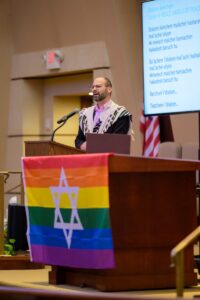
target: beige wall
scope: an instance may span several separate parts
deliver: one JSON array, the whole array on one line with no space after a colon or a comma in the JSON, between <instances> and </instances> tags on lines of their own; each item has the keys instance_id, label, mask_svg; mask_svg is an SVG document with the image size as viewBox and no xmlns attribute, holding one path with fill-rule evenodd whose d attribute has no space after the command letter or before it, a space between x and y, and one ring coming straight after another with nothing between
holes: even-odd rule
<instances>
[{"instance_id":1,"label":"beige wall","mask_svg":"<svg viewBox=\"0 0 200 300\"><path fill-rule=\"evenodd\" d=\"M139 132L139 119L141 110L143 94L142 71L142 46L141 23L141 1L133 0L17 0L9 1L4 0L0 2L0 61L1 65L0 74L1 95L0 99L1 111L5 111L0 120L0 133L1 137L0 152L0 163L2 168L6 160L6 166L19 165L13 155L11 161L8 157L14 150L17 158L23 150L23 141L30 132L34 134L47 134L51 131L53 97L58 95L56 90L50 101L51 105L46 101L51 90L50 85L46 89L46 83L51 81L55 83L56 79L44 79L44 77L59 75L67 76L70 81L68 73L89 72L90 76L86 80L82 91L77 90L76 94L86 93L92 76L107 74L112 78L114 89L113 97L117 102L126 106L133 114L135 137L135 141L133 145L133 154L141 154L141 136ZM179 142L192 141L198 141L198 133L197 114L172 116L175 139ZM42 56L46 51L55 48L65 51L65 58L61 70L50 72L46 70ZM5 138L5 131L9 135L7 159L5 160L5 147L3 146ZM80 85L72 82L70 86L76 90ZM36 77L43 76L43 78L25 80L24 78ZM31 119L35 119L33 126L29 126ZM45 132L45 126L49 124L49 129ZM59 96L73 95L64 93ZM12 50L14 55L10 61ZM67 85L64 77L64 82L64 86ZM10 124L7 132L7 123ZM13 79L9 88L11 78ZM53 85L55 90L57 85Z\"/></svg>"},{"instance_id":2,"label":"beige wall","mask_svg":"<svg viewBox=\"0 0 200 300\"><path fill-rule=\"evenodd\" d=\"M0 170L5 169L6 147L7 130L8 118L8 108L9 98L10 76L11 55L12 51L11 35L10 20L10 5L9 7L10 2L6 0L2 0L0 3L0 117Z\"/></svg>"},{"instance_id":3,"label":"beige wall","mask_svg":"<svg viewBox=\"0 0 200 300\"><path fill-rule=\"evenodd\" d=\"M139 1L125 0L105 0L101 1L93 0L79 0L73 1L69 0L47 1L43 0L25 1L19 0L12 2L12 11L16 12L13 14L12 23L14 43L14 52L18 55L40 51L44 51L51 48L73 47L87 44L91 44L102 41L105 45L106 52L108 57L105 63L110 66L110 70L115 92L113 95L115 101L126 106L134 115L135 122L134 129L137 136L134 148L134 153L140 153L141 149L141 142L137 124L138 122L137 114L141 112L142 92L141 49L141 42L140 5ZM95 51L91 51L91 53L89 61L94 61L97 56ZM99 74L98 70L94 64L94 74ZM38 19L34 25L28 21ZM83 52L82 61L86 60ZM71 61L68 55L66 61ZM26 66L28 62L24 60ZM27 73L31 70L28 68ZM22 13L26 10L26 14ZM19 71L19 64L17 67Z\"/></svg>"},{"instance_id":4,"label":"beige wall","mask_svg":"<svg viewBox=\"0 0 200 300\"><path fill-rule=\"evenodd\" d=\"M6 170L21 170L21 163L20 159L24 152L24 140L37 139L41 132L42 127L43 113L43 82L37 79L32 79L26 80L21 79L17 80L11 81L10 88L9 107L8 122L8 135L6 145Z\"/></svg>"}]
</instances>

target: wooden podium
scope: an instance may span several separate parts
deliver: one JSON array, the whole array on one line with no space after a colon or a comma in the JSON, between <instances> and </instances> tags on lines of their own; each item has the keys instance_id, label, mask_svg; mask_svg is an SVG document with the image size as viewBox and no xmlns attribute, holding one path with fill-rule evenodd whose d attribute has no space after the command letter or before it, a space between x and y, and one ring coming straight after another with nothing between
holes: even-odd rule
<instances>
[{"instance_id":1,"label":"wooden podium","mask_svg":"<svg viewBox=\"0 0 200 300\"><path fill-rule=\"evenodd\" d=\"M195 229L197 225L196 204L196 184L195 171L200 169L200 162L178 160L156 159L137 157L133 157L122 155L114 155L109 158L109 186L110 208L111 225L113 233L114 246L116 265L115 269L105 270L79 269L53 266L49 274L49 283L54 284L67 284L79 286L90 286L102 291L112 291L146 289L175 288L175 269L170 267L170 252L174 246ZM184 273L185 281L185 286L195 285L197 280L194 270L193 247L189 247L185 252L185 269Z\"/></svg>"},{"instance_id":2,"label":"wooden podium","mask_svg":"<svg viewBox=\"0 0 200 300\"><path fill-rule=\"evenodd\" d=\"M41 156L58 155L77 154L83 154L86 152L73 147L69 146L59 143L52 141L25 141L25 156Z\"/></svg>"}]
</instances>

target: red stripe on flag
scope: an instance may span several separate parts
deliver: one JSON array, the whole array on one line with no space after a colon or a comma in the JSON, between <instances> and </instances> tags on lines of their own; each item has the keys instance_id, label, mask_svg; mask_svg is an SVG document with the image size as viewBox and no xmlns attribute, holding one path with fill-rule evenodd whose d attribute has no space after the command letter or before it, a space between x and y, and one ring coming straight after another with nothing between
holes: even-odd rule
<instances>
[{"instance_id":1,"label":"red stripe on flag","mask_svg":"<svg viewBox=\"0 0 200 300\"><path fill-rule=\"evenodd\" d=\"M56 168L60 169L61 167L64 168L83 168L92 167L103 166L107 166L108 162L108 157L112 155L111 153L106 153L98 154L94 153L96 154L90 154L72 155L44 156L38 157L40 156L32 157L26 157L22 158L22 161L25 169L35 169ZM68 159L65 158L67 157Z\"/></svg>"},{"instance_id":2,"label":"red stripe on flag","mask_svg":"<svg viewBox=\"0 0 200 300\"><path fill-rule=\"evenodd\" d=\"M140 120L140 129L143 134L144 138L143 143L143 155L146 157L156 157L158 154L159 145L160 141L160 129L159 120L158 116L155 116L145 117L142 110L142 112Z\"/></svg>"}]
</instances>

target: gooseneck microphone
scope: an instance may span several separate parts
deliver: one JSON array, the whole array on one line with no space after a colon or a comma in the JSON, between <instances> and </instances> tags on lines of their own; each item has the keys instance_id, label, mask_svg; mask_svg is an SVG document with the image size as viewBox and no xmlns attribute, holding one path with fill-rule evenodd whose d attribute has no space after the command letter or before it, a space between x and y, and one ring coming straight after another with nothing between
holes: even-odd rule
<instances>
[{"instance_id":1,"label":"gooseneck microphone","mask_svg":"<svg viewBox=\"0 0 200 300\"><path fill-rule=\"evenodd\" d=\"M69 118L70 118L76 114L79 113L80 109L77 108L75 109L71 112L61 118L57 121L58 124L62 124L56 128L53 132L51 136L51 140L53 143L55 132L56 134L56 131L64 125L65 125L65 124Z\"/></svg>"},{"instance_id":2,"label":"gooseneck microphone","mask_svg":"<svg viewBox=\"0 0 200 300\"><path fill-rule=\"evenodd\" d=\"M61 118L56 122L59 124L65 122L70 118L76 114L79 113L80 109L77 108L75 109L71 112Z\"/></svg>"}]
</instances>

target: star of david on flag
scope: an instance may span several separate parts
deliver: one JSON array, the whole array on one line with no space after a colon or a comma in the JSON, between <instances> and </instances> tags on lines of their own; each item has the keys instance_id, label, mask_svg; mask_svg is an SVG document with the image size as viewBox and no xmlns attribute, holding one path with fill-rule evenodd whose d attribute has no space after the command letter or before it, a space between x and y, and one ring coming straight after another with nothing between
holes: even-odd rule
<instances>
[{"instance_id":1,"label":"star of david on flag","mask_svg":"<svg viewBox=\"0 0 200 300\"><path fill-rule=\"evenodd\" d=\"M50 187L50 188L55 206L55 211L54 228L58 228L63 230L63 233L65 237L68 248L70 249L73 230L83 230L83 229L78 213L77 208L78 192L79 188L77 187L69 187L68 184L63 167L61 170L60 182L58 187ZM65 193L69 196L70 202L72 209L71 217L70 218L70 222L66 223L63 218L60 208L60 200L61 196L64 192Z\"/></svg>"}]
</instances>

